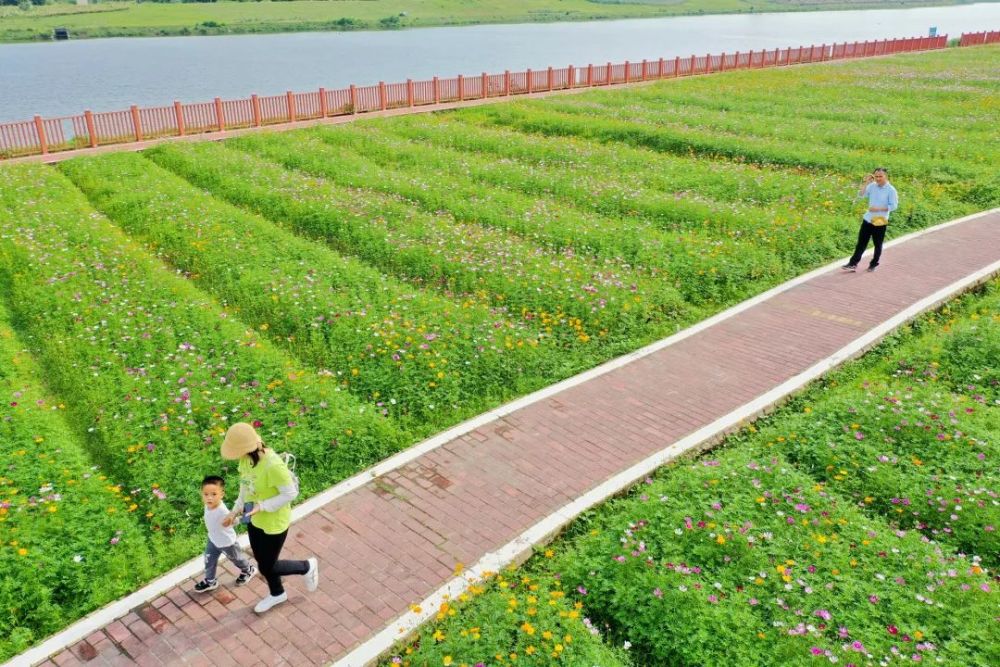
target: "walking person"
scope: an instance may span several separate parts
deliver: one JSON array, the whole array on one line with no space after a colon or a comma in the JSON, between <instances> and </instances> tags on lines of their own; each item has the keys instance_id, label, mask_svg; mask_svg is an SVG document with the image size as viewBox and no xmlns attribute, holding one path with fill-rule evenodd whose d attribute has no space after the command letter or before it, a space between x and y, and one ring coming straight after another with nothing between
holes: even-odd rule
<instances>
[{"instance_id":1,"label":"walking person","mask_svg":"<svg viewBox=\"0 0 1000 667\"><path fill-rule=\"evenodd\" d=\"M202 494L204 506L204 521L207 530L208 538L204 554L205 568L204 578L194 586L194 592L205 593L216 589L220 585L216 576L218 560L223 553L241 572L235 582L236 586L246 585L256 574L256 569L245 558L238 544L236 532L230 523L223 525L230 513L224 502L225 482L223 478L218 476L206 476L202 482Z\"/></svg>"},{"instance_id":2,"label":"walking person","mask_svg":"<svg viewBox=\"0 0 1000 667\"><path fill-rule=\"evenodd\" d=\"M857 195L857 199L867 198L869 206L863 217L854 254L842 268L847 271L855 271L870 240L874 241L874 254L868 267L867 272L873 272L879 264L884 239L890 213L898 208L898 195L896 189L889 183L887 169L880 167L865 177Z\"/></svg>"},{"instance_id":3,"label":"walking person","mask_svg":"<svg viewBox=\"0 0 1000 667\"><path fill-rule=\"evenodd\" d=\"M287 535L291 517L291 502L298 494L297 483L283 458L266 446L250 423L236 423L229 427L221 447L221 458L239 461L240 493L232 513L224 520L223 525L229 526L241 515L249 518L248 530L250 545L259 570L268 582L269 594L255 606L254 611L260 614L288 600L282 584L282 576L304 575L306 589L311 592L318 588L318 562L315 557L304 560L280 560L279 556Z\"/></svg>"}]
</instances>

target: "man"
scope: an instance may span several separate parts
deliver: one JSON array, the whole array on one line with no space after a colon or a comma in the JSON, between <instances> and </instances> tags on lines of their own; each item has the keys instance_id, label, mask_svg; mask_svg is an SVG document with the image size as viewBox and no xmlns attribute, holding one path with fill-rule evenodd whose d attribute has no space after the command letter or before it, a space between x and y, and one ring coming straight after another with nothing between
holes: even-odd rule
<instances>
[{"instance_id":1,"label":"man","mask_svg":"<svg viewBox=\"0 0 1000 667\"><path fill-rule=\"evenodd\" d=\"M896 189L888 182L887 170L881 167L874 170L872 174L866 175L856 198L868 198L869 207L863 217L854 254L842 268L847 271L855 271L870 239L874 241L874 254L867 271L874 272L879 263L884 239L890 213L898 208L898 197Z\"/></svg>"}]
</instances>

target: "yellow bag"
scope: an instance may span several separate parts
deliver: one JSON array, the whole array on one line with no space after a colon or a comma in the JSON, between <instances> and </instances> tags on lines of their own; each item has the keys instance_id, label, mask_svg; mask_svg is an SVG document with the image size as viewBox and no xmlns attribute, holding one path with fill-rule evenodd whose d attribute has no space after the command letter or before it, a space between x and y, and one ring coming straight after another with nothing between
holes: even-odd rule
<instances>
[{"instance_id":1,"label":"yellow bag","mask_svg":"<svg viewBox=\"0 0 1000 667\"><path fill-rule=\"evenodd\" d=\"M886 226L888 222L887 218L883 216L874 216L870 222L872 225L877 227Z\"/></svg>"}]
</instances>

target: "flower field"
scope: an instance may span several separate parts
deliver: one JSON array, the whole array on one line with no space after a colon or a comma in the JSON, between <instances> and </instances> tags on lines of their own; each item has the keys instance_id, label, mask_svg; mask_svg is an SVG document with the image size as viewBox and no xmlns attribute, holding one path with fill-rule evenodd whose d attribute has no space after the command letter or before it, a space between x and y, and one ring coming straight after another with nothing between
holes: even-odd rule
<instances>
[{"instance_id":1,"label":"flower field","mask_svg":"<svg viewBox=\"0 0 1000 667\"><path fill-rule=\"evenodd\" d=\"M902 201L891 236L1000 204L994 119L1000 49L986 47L780 70L743 71L616 91L602 91L282 133L259 133L217 143L165 144L141 153L108 154L49 165L0 165L0 442L5 462L0 481L0 660L201 551L203 538L198 483L205 474L236 474L218 456L219 439L231 421L252 421L276 448L296 453L305 494L315 493L454 423L642 346L850 251L861 209L852 198L862 174L886 165ZM793 414L768 442L762 432L682 479L669 471L653 482L657 495L678 499L645 516L641 502L627 511L652 524L632 532L662 559L683 564L730 557L718 578L726 596L681 607L673 578L707 579L632 562L613 570L603 558L620 544L621 520L593 517L598 533L560 552L561 580L494 577L472 603L478 614L506 620L509 601L489 602L496 591L511 592L522 608L537 607L539 644L494 621L440 630L448 639L423 640L420 651L462 645L471 626L499 654L583 664L708 663L731 659L713 652L714 622L755 628L773 641L727 647L733 662L776 653L798 662L801 637L789 639L764 625L791 622L802 590L783 593L789 608L742 609L734 585L770 564L766 586L776 586L779 551L794 583L815 557L800 543L826 535L830 562L842 573L821 601L836 620L847 611L840 589L863 590L862 576L878 564L907 582L896 589L872 586L881 600L926 587L926 563L957 573L945 591L930 598L980 614L975 591L997 564L996 466L989 468L995 417L997 339L969 325L970 315L937 343L918 346L888 375L862 364L869 386L830 393L822 411ZM912 636L917 627L945 655L977 663L976 636L947 640L936 607L899 603L889 622ZM689 609L688 632L701 638L683 653L652 612L634 628L615 616L637 606L641 580L664 593L646 604ZM792 516L797 530L748 555L736 522L746 520L775 535ZM889 605L871 605L844 621L873 652L884 649L867 634ZM654 526L674 525L679 515L717 525L707 546L701 529L647 539ZM851 545L866 540L902 551L886 560ZM613 647L580 627L582 612L618 643ZM806 630L823 652L839 650L832 635ZM767 470L748 480L750 463Z\"/></svg>"},{"instance_id":2,"label":"flower field","mask_svg":"<svg viewBox=\"0 0 1000 667\"><path fill-rule=\"evenodd\" d=\"M385 664L426 665L570 664L575 665L879 665L922 662L985 667L1000 661L997 641L998 471L1000 320L1000 281L956 301L822 382L772 416L733 436L716 452L665 467L623 497L606 503L578 519L561 539L539 553L522 568L488 576L455 601L447 602L417 640L404 646ZM598 660L599 644L612 653Z\"/></svg>"}]
</instances>

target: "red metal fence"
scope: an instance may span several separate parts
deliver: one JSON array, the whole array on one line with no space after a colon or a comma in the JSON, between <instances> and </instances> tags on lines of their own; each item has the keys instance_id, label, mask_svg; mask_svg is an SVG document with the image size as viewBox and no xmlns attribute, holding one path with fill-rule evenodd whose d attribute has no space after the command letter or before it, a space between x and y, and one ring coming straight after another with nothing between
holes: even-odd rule
<instances>
[{"instance_id":1,"label":"red metal fence","mask_svg":"<svg viewBox=\"0 0 1000 667\"><path fill-rule=\"evenodd\" d=\"M1000 43L1000 31L992 31L990 32L966 33L962 33L958 46L962 47L996 43Z\"/></svg>"},{"instance_id":2,"label":"red metal fence","mask_svg":"<svg viewBox=\"0 0 1000 667\"><path fill-rule=\"evenodd\" d=\"M36 115L33 120L0 124L0 159L90 147L229 130L374 111L548 91L627 83L740 69L760 68L945 48L948 36L940 36L846 43L673 58L634 62L532 70L428 80L351 87L344 89L266 96L188 104L175 102L170 106L140 108L132 105L129 110L93 113L89 110L78 116L44 119ZM1000 32L963 34L960 46L1000 42Z\"/></svg>"}]
</instances>

